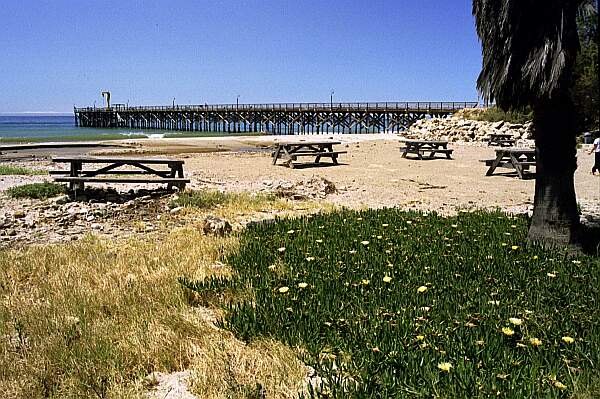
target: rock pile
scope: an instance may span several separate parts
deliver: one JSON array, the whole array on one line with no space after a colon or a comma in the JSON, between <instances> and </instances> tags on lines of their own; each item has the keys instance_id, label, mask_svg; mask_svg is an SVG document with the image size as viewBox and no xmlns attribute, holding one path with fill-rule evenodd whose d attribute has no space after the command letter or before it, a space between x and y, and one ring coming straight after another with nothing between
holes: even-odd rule
<instances>
[{"instance_id":1,"label":"rock pile","mask_svg":"<svg viewBox=\"0 0 600 399\"><path fill-rule=\"evenodd\" d=\"M121 194L114 192L86 190L85 194L75 199L66 195L53 198L45 201L25 200L5 202L0 211L0 248L19 242L25 244L72 241L80 238L88 232L118 236L128 235L136 231L150 232L157 229L163 215L169 213L168 203L172 193L157 191L149 193L143 191Z\"/></svg>"},{"instance_id":2,"label":"rock pile","mask_svg":"<svg viewBox=\"0 0 600 399\"><path fill-rule=\"evenodd\" d=\"M275 193L275 195L281 198L288 198L296 200L315 199L322 199L329 195L337 192L335 184L328 180L321 177L313 177L309 179L297 182L281 181L275 181L267 180L263 181L264 190Z\"/></svg>"},{"instance_id":3,"label":"rock pile","mask_svg":"<svg viewBox=\"0 0 600 399\"><path fill-rule=\"evenodd\" d=\"M447 140L453 142L486 142L491 134L510 134L516 141L516 146L534 147L532 127L531 121L525 124L514 124L502 121L496 122L479 121L466 119L459 116L453 116L448 118L443 118L421 119L414 123L404 134L407 138L414 139L434 139Z\"/></svg>"}]
</instances>

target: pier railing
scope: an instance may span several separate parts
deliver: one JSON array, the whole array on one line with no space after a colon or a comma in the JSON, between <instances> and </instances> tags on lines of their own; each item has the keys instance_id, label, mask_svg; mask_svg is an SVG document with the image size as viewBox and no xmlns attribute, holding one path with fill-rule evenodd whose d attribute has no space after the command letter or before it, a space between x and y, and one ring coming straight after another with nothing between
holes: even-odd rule
<instances>
[{"instance_id":1,"label":"pier railing","mask_svg":"<svg viewBox=\"0 0 600 399\"><path fill-rule=\"evenodd\" d=\"M130 106L123 104L116 104L110 107L91 107L75 108L74 112L137 112L196 111L200 112L211 111L242 111L246 110L251 111L273 110L290 111L325 111L329 110L350 112L373 111L380 111L429 112L433 111L442 112L453 112L465 108L477 108L478 102L357 102L353 103L276 103L254 104L216 104L153 106Z\"/></svg>"}]
</instances>

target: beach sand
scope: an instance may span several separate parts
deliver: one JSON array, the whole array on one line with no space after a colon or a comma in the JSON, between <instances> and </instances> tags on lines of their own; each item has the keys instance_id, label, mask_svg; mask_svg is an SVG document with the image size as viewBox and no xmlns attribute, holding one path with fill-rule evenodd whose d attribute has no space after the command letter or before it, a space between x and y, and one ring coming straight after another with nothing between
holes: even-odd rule
<instances>
[{"instance_id":1,"label":"beach sand","mask_svg":"<svg viewBox=\"0 0 600 399\"><path fill-rule=\"evenodd\" d=\"M51 164L44 156L80 153L122 155L165 155L184 158L185 162L185 173L191 180L190 188L209 188L227 191L263 191L280 183L299 183L315 177L327 179L337 187L337 192L326 197L325 201L354 208L399 206L404 209L416 209L452 213L460 209L490 209L499 208L513 212L525 212L532 207L535 179L523 180L507 175L484 176L487 168L480 160L494 158L494 149L482 145L464 144L449 144L454 150L453 159L418 160L400 158L399 136L390 134L360 135L277 136L126 140L115 144L127 146L104 149L73 149L37 151L37 160L18 162L38 168L50 168ZM280 140L300 140L323 139L330 137L343 143L336 147L349 152L340 156L340 166L308 166L291 169L281 165L272 165L269 146ZM600 177L590 175L592 159L581 148L578 152L579 167L574 177L578 199L583 208L600 203ZM19 179L6 177L0 189L19 183ZM509 172L509 169L498 168L496 172Z\"/></svg>"}]
</instances>

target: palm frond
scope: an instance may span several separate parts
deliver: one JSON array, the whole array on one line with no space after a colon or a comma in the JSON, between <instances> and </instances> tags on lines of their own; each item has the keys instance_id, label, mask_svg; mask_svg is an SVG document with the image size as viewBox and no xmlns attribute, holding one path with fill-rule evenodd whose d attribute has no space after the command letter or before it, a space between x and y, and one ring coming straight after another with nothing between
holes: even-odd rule
<instances>
[{"instance_id":1,"label":"palm frond","mask_svg":"<svg viewBox=\"0 0 600 399\"><path fill-rule=\"evenodd\" d=\"M577 32L576 17L581 5L588 0L473 0L473 14L476 20L476 29L482 44L483 62L482 69L477 82L477 86L483 97L489 101L495 101L501 108L515 108L531 105L544 98L551 98L568 87L574 63L579 46Z\"/></svg>"}]
</instances>

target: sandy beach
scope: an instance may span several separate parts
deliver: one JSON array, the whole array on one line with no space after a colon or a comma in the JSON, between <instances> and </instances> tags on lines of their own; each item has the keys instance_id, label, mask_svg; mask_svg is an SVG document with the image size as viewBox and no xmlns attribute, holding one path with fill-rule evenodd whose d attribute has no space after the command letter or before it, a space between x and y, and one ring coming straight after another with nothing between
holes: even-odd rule
<instances>
[{"instance_id":1,"label":"sandy beach","mask_svg":"<svg viewBox=\"0 0 600 399\"><path fill-rule=\"evenodd\" d=\"M105 149L55 149L22 153L16 163L42 169L51 168L48 156L69 153L111 154L168 155L184 159L186 176L191 178L191 189L208 188L226 191L264 191L277 184L295 184L315 177L330 180L338 190L324 199L334 204L353 208L397 206L406 209L430 210L446 213L462 209L490 209L499 208L516 213L525 212L532 206L535 180L521 180L510 174L502 175L509 169L498 169L494 176L484 176L487 168L480 160L494 157L494 149L481 144L465 143L451 143L450 148L454 149L453 159L418 160L400 158L399 136L390 134L353 135L229 137L129 140L113 143L122 146ZM293 169L280 165L272 165L269 147L280 140L310 140L332 138L343 143L337 147L348 152L340 156L340 165L304 166ZM583 149L578 149L579 166L575 175L576 192L583 211L600 203L600 177L591 175L590 171L593 160ZM1 189L29 180L40 181L42 177L4 177L0 185Z\"/></svg>"}]
</instances>

